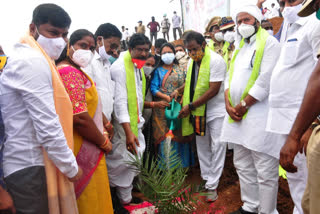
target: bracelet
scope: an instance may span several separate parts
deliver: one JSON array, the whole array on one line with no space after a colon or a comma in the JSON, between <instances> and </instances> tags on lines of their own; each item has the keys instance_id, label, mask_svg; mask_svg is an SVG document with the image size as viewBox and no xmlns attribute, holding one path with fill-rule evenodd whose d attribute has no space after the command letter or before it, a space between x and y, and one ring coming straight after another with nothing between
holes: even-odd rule
<instances>
[{"instance_id":1,"label":"bracelet","mask_svg":"<svg viewBox=\"0 0 320 214\"><path fill-rule=\"evenodd\" d=\"M99 146L100 148L101 149L105 151L107 151L108 143L109 143L109 139L107 137L105 141L103 144Z\"/></svg>"}]
</instances>

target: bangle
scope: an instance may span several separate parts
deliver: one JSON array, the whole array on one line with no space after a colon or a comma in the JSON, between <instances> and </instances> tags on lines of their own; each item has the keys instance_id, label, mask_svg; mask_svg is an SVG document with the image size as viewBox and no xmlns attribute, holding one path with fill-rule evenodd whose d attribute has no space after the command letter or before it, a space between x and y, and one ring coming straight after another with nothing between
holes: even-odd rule
<instances>
[{"instance_id":1,"label":"bangle","mask_svg":"<svg viewBox=\"0 0 320 214\"><path fill-rule=\"evenodd\" d=\"M154 108L154 102L151 102L150 106L152 107L150 108Z\"/></svg>"},{"instance_id":2,"label":"bangle","mask_svg":"<svg viewBox=\"0 0 320 214\"><path fill-rule=\"evenodd\" d=\"M109 140L107 137L105 141L102 145L98 146L101 147L99 148L105 151L107 151L107 147L109 146L107 146L109 142Z\"/></svg>"}]
</instances>

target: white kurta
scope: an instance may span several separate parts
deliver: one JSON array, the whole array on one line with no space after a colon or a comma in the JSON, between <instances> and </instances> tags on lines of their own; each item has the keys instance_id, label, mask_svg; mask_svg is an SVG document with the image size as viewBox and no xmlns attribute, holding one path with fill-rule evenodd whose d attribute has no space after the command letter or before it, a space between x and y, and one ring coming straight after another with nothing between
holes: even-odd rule
<instances>
[{"instance_id":1,"label":"white kurta","mask_svg":"<svg viewBox=\"0 0 320 214\"><path fill-rule=\"evenodd\" d=\"M113 187L117 187L118 195L120 199L123 203L129 203L132 197L131 194L133 178L137 175L137 173L128 162L132 160L131 158L133 157L126 147L126 136L121 124L124 123L130 123L130 118L128 110L128 99L126 83L126 73L124 64L123 53L116 62L111 67L112 78L115 82L115 100L114 107L115 119L114 128L115 134L112 140L113 148L111 153L106 156L106 159L110 184ZM141 156L145 149L145 140L142 132L142 128L144 123L144 119L142 115L142 110L144 103L142 89L142 75L140 69L134 68L135 75L136 91L138 103L138 110L140 122L139 121L138 127L139 131L138 136L140 147L136 147L139 155Z\"/></svg>"},{"instance_id":2,"label":"white kurta","mask_svg":"<svg viewBox=\"0 0 320 214\"><path fill-rule=\"evenodd\" d=\"M82 69L93 79L93 81L96 83L96 87L100 96L102 104L102 109L104 114L110 122L111 118L112 120L111 116L113 111L114 97L114 89L115 85L114 81L111 80L111 76L110 69L111 63L107 60L103 60L97 52L95 52L94 57L91 62L87 67Z\"/></svg>"},{"instance_id":3,"label":"white kurta","mask_svg":"<svg viewBox=\"0 0 320 214\"><path fill-rule=\"evenodd\" d=\"M273 68L278 58L280 50L280 43L273 37L269 36L266 43L264 53L261 64L259 75L253 87L249 90L249 94L259 101L248 109L248 113L246 118L239 122L229 123L229 116L227 113L226 115L222 132L221 141L228 142L241 145L248 149L267 154L276 158L279 158L279 153L282 145L273 142L274 135L265 131L267 119L268 107L269 83ZM239 52L235 62L234 71L230 89L231 97L232 101L235 106L240 103L240 100L252 72L255 56L254 56L256 48L256 35L251 37L250 43L246 43ZM227 90L229 87L229 77L227 77L225 85Z\"/></svg>"}]
</instances>

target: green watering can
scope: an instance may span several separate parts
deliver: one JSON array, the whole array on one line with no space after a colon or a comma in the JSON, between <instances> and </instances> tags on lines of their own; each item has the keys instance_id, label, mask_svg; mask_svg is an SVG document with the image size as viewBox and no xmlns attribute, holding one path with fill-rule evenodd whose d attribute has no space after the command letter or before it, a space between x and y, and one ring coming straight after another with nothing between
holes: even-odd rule
<instances>
[{"instance_id":1,"label":"green watering can","mask_svg":"<svg viewBox=\"0 0 320 214\"><path fill-rule=\"evenodd\" d=\"M172 100L169 107L166 107L165 112L165 116L167 120L167 125L169 128L169 129L173 131L179 129L181 126L181 119L178 119L178 116L181 110L181 105L177 102L174 100Z\"/></svg>"}]
</instances>

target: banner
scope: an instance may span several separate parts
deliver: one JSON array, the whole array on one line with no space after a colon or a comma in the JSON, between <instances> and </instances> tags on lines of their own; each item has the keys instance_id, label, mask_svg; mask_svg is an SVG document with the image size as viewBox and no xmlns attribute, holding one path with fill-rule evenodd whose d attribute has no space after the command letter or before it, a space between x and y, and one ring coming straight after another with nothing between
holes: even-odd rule
<instances>
[{"instance_id":1,"label":"banner","mask_svg":"<svg viewBox=\"0 0 320 214\"><path fill-rule=\"evenodd\" d=\"M183 14L183 18L184 30L193 30L197 31L201 33L204 33L206 27L211 18L215 16L219 16L223 17L229 15L229 1L231 0L181 0Z\"/></svg>"}]
</instances>

